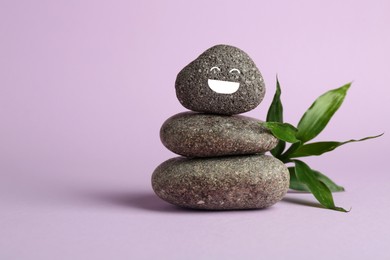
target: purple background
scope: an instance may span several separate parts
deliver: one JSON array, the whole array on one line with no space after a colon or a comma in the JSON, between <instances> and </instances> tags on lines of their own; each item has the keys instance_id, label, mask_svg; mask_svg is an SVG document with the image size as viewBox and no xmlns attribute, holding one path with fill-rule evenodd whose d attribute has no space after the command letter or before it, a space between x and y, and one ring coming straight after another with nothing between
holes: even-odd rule
<instances>
[{"instance_id":1,"label":"purple background","mask_svg":"<svg viewBox=\"0 0 390 260\"><path fill-rule=\"evenodd\" d=\"M390 180L387 167L389 137L390 1L385 1L104 1L0 1L0 259L295 259L370 259L389 259ZM382 138L358 144L351 144L324 156L305 160L314 168L320 170L347 188L347 192L335 194L336 204L353 210L348 214L321 209L310 194L287 193L286 199L266 210L225 212L204 212L180 210L156 198L151 190L150 177L156 165L175 155L162 146L159 140L159 129L164 120L174 114L185 110L175 98L174 83L178 71L207 48L220 43L235 45L249 53L263 73L267 87L267 94L261 105L246 115L264 119L275 89L275 75L279 75L282 86L286 121L296 124L303 113L317 96L353 80L353 84L342 107L318 140L344 140L387 132Z\"/></svg>"}]
</instances>

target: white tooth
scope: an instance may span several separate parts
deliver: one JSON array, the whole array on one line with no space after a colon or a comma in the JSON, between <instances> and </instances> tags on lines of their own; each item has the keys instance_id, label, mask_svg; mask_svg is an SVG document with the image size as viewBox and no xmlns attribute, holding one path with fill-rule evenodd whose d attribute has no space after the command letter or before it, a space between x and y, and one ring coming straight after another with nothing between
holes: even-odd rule
<instances>
[{"instance_id":1,"label":"white tooth","mask_svg":"<svg viewBox=\"0 0 390 260\"><path fill-rule=\"evenodd\" d=\"M239 88L239 82L235 82L218 80L208 79L208 86L215 92L221 94L231 94L236 92Z\"/></svg>"}]
</instances>

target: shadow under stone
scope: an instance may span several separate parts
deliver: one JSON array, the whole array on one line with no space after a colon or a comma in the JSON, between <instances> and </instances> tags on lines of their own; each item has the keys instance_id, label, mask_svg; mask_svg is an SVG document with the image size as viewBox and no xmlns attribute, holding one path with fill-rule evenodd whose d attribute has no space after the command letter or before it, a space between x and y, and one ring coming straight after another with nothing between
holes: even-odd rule
<instances>
[{"instance_id":1,"label":"shadow under stone","mask_svg":"<svg viewBox=\"0 0 390 260\"><path fill-rule=\"evenodd\" d=\"M183 211L183 209L167 203L158 198L154 193L145 191L143 192L109 192L106 191L102 192L96 192L88 194L88 197L96 202L125 208L131 208L151 211L168 212L178 212Z\"/></svg>"},{"instance_id":2,"label":"shadow under stone","mask_svg":"<svg viewBox=\"0 0 390 260\"><path fill-rule=\"evenodd\" d=\"M199 213L197 214L206 213L212 213L235 212L248 212L265 211L272 210L273 207L269 207L264 209L255 209L233 210L217 210L197 209L193 209L176 206L168 203L164 201L152 192L143 191L117 192L108 192L106 191L96 192L84 193L83 197L95 203L125 208L130 208L151 211L166 213Z\"/></svg>"}]
</instances>

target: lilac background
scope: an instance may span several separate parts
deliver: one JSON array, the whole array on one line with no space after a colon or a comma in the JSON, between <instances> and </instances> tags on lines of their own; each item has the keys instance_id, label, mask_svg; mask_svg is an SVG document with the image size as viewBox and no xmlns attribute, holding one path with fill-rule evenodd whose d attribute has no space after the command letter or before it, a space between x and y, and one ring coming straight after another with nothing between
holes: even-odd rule
<instances>
[{"instance_id":1,"label":"lilac background","mask_svg":"<svg viewBox=\"0 0 390 260\"><path fill-rule=\"evenodd\" d=\"M246 115L264 119L275 89L275 77L278 72L282 86L286 120L295 124L314 99L324 92L353 80L353 85L342 107L318 140L343 140L388 132L390 47L390 1L104 1L3 1L0 7L0 259L272 259L310 259L389 259L390 180L387 168L389 133L379 139L343 147L330 154L307 160L312 167L322 171L347 188L347 192L335 194L336 204L353 210L348 214L321 209L310 194L288 193L285 200L268 209L259 211L211 212L183 211L167 204L154 196L150 185L150 177L156 165L173 156L159 141L159 128L166 118L184 110L176 99L174 88L175 77L179 70L207 48L219 43L235 45L247 51L258 65L264 76L268 91L262 104Z\"/></svg>"}]
</instances>

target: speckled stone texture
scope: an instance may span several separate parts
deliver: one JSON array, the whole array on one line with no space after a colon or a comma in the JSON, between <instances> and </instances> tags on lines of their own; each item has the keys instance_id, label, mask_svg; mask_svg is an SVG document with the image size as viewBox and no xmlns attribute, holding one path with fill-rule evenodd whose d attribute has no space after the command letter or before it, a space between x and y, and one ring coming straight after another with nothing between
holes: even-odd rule
<instances>
[{"instance_id":1,"label":"speckled stone texture","mask_svg":"<svg viewBox=\"0 0 390 260\"><path fill-rule=\"evenodd\" d=\"M230 115L242 113L252 110L260 104L265 94L265 85L261 73L252 60L245 52L236 47L225 45L217 45L207 50L179 72L175 84L177 97L183 106L192 111ZM237 91L231 94L223 94L213 91L209 86L209 79L239 83L239 87Z\"/></svg>"},{"instance_id":2,"label":"speckled stone texture","mask_svg":"<svg viewBox=\"0 0 390 260\"><path fill-rule=\"evenodd\" d=\"M249 209L255 209L268 207L281 200L287 191L289 186L289 174L288 170L284 164L276 158L265 155L252 155L248 156L239 156L193 159L182 157L173 158L166 161L157 167L152 176L152 186L156 194L162 199L172 204L183 207L197 209L220 210Z\"/></svg>"},{"instance_id":3,"label":"speckled stone texture","mask_svg":"<svg viewBox=\"0 0 390 260\"><path fill-rule=\"evenodd\" d=\"M177 154L189 157L210 157L230 155L239 155L263 153L272 149L277 145L278 141L269 131L260 125L261 121L253 118L242 116L227 116L189 112L183 112L175 115L165 121L160 130L160 137L163 144L171 151Z\"/></svg>"}]
</instances>

